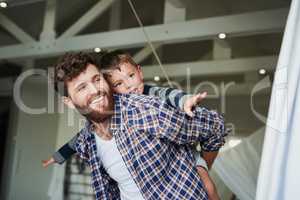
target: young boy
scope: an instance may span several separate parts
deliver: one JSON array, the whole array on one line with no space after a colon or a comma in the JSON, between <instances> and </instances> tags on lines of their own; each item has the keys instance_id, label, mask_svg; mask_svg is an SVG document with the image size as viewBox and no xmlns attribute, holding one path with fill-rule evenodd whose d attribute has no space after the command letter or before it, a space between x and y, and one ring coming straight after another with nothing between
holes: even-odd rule
<instances>
[{"instance_id":1,"label":"young boy","mask_svg":"<svg viewBox=\"0 0 300 200\"><path fill-rule=\"evenodd\" d=\"M101 69L107 81L110 85L114 93L134 93L159 96L162 99L167 101L167 103L175 107L179 107L185 111L188 115L193 116L192 108L198 104L206 95L206 93L194 95L187 95L180 90L169 88L163 88L145 85L143 81L143 75L140 66L135 63L130 55L118 50L105 54L101 59L101 64L100 62ZM194 155L196 160L197 170L206 188L210 200L218 200L219 198L214 184L210 178L208 172L208 170L211 166L218 152L202 152L203 159L201 157L199 152L194 151ZM74 142L77 138L75 137L70 141L57 151L51 158L43 162L43 166L46 167L51 164L56 163L62 164L66 160L70 158L75 153Z\"/></svg>"}]
</instances>

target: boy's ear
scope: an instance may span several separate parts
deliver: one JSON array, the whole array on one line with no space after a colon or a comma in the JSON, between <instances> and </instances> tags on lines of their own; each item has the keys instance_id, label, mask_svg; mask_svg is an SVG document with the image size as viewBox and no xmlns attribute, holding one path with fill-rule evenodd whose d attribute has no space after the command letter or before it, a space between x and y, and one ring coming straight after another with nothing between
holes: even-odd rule
<instances>
[{"instance_id":1,"label":"boy's ear","mask_svg":"<svg viewBox=\"0 0 300 200\"><path fill-rule=\"evenodd\" d=\"M62 99L63 103L69 107L69 108L74 109L75 109L75 106L72 101L70 97L67 97L66 96L62 97Z\"/></svg>"},{"instance_id":2,"label":"boy's ear","mask_svg":"<svg viewBox=\"0 0 300 200\"><path fill-rule=\"evenodd\" d=\"M137 65L137 69L139 73L142 80L144 79L142 70L140 65Z\"/></svg>"}]
</instances>

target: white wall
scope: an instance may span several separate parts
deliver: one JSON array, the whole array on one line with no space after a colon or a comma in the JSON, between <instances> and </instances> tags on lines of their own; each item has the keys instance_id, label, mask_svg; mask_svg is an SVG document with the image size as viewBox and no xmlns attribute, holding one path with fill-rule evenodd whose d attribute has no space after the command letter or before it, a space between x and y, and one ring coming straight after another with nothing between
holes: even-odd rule
<instances>
[{"instance_id":1,"label":"white wall","mask_svg":"<svg viewBox=\"0 0 300 200\"><path fill-rule=\"evenodd\" d=\"M59 103L59 107L63 106L62 112L59 116L58 121L58 126L56 143L56 147L50 152L53 152L58 149L71 139L71 138L75 136L78 131L80 130L83 125L85 121L83 117L76 112L76 111L69 109L65 106L64 107L60 100ZM54 167L53 172L51 179L51 183L48 191L51 200L63 200L63 187L65 172L65 163L62 165L58 165L57 163Z\"/></svg>"},{"instance_id":2,"label":"white wall","mask_svg":"<svg viewBox=\"0 0 300 200\"><path fill-rule=\"evenodd\" d=\"M47 194L48 189L52 172L51 168L46 170L42 168L41 161L42 160L48 157L55 147L57 134L58 118L58 114L46 114L32 115L19 110L14 104L10 122L9 131L5 161L3 181L3 186L2 190L4 196L0 199L11 200L27 199L34 200L44 200L48 199ZM47 105L47 86L45 82L27 81L23 85L22 90L22 94L25 104L32 107L37 108Z\"/></svg>"}]
</instances>

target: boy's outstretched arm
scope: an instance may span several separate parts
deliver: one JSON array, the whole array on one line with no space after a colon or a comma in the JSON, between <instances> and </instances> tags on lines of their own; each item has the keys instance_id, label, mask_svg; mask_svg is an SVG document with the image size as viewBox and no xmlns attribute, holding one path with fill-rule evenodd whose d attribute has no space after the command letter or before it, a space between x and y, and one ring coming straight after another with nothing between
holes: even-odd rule
<instances>
[{"instance_id":1,"label":"boy's outstretched arm","mask_svg":"<svg viewBox=\"0 0 300 200\"><path fill-rule=\"evenodd\" d=\"M50 158L46 160L43 160L42 163L43 167L46 168L50 165L55 163L55 161L53 157Z\"/></svg>"},{"instance_id":2,"label":"boy's outstretched arm","mask_svg":"<svg viewBox=\"0 0 300 200\"><path fill-rule=\"evenodd\" d=\"M194 115L192 111L195 106L196 106L206 97L207 93L206 92L195 94L197 95L191 95L187 94L181 90L173 88L160 87L156 86L146 85L144 87L144 95L156 96L160 98L161 100L174 107L179 108L184 111L191 117L195 116Z\"/></svg>"},{"instance_id":3,"label":"boy's outstretched arm","mask_svg":"<svg viewBox=\"0 0 300 200\"><path fill-rule=\"evenodd\" d=\"M50 165L55 163L62 164L67 160L73 155L76 153L75 146L75 142L78 136L78 134L76 134L70 141L62 146L59 150L54 153L52 157L47 160L43 160L42 163L43 167L47 168Z\"/></svg>"}]
</instances>

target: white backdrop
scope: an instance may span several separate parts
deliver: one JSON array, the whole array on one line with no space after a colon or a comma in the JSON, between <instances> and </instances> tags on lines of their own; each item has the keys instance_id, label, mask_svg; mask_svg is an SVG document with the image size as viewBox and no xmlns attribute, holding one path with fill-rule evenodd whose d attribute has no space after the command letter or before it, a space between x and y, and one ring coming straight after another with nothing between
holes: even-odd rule
<instances>
[{"instance_id":1,"label":"white backdrop","mask_svg":"<svg viewBox=\"0 0 300 200\"><path fill-rule=\"evenodd\" d=\"M256 198L258 200L282 200L299 199L300 193L299 185L300 175L300 127L299 123L300 119L300 91L299 87L300 71L300 4L299 0L293 0L291 6L278 63L275 76L267 124L263 152L259 175Z\"/></svg>"},{"instance_id":2,"label":"white backdrop","mask_svg":"<svg viewBox=\"0 0 300 200\"><path fill-rule=\"evenodd\" d=\"M248 137L240 139L240 143L234 147L230 148L231 141L227 141L225 148L226 150L222 151L217 158L213 166L213 170L217 173L219 177L226 185L236 196L240 200L255 200L255 194L257 181L258 171L260 159L264 137L264 127L252 134ZM221 199L225 199L222 194L219 190L219 192Z\"/></svg>"}]
</instances>

